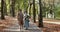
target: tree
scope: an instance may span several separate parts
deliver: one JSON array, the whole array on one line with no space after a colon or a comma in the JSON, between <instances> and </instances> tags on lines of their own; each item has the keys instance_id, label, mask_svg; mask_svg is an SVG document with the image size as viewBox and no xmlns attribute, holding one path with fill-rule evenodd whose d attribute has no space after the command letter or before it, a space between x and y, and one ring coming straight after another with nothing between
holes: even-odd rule
<instances>
[{"instance_id":1,"label":"tree","mask_svg":"<svg viewBox=\"0 0 60 32\"><path fill-rule=\"evenodd\" d=\"M42 10L42 5L41 0L39 0L39 5L40 9L39 18L39 23L38 27L43 27L43 21Z\"/></svg>"},{"instance_id":2,"label":"tree","mask_svg":"<svg viewBox=\"0 0 60 32\"><path fill-rule=\"evenodd\" d=\"M29 14L31 17L31 8L32 4L30 0L29 1Z\"/></svg>"},{"instance_id":3,"label":"tree","mask_svg":"<svg viewBox=\"0 0 60 32\"><path fill-rule=\"evenodd\" d=\"M4 20L5 19L3 11L4 1L5 0L1 0L1 19Z\"/></svg>"},{"instance_id":4,"label":"tree","mask_svg":"<svg viewBox=\"0 0 60 32\"><path fill-rule=\"evenodd\" d=\"M34 23L36 23L36 19L35 16L36 18L36 13L35 4L35 0L33 0L33 15Z\"/></svg>"},{"instance_id":5,"label":"tree","mask_svg":"<svg viewBox=\"0 0 60 32\"><path fill-rule=\"evenodd\" d=\"M15 17L15 0L11 0L11 5L10 12L13 17Z\"/></svg>"},{"instance_id":6,"label":"tree","mask_svg":"<svg viewBox=\"0 0 60 32\"><path fill-rule=\"evenodd\" d=\"M29 14L31 17L31 9L32 3L30 3Z\"/></svg>"},{"instance_id":7,"label":"tree","mask_svg":"<svg viewBox=\"0 0 60 32\"><path fill-rule=\"evenodd\" d=\"M4 1L4 5L3 9L4 11L4 15L7 15L7 5L5 0Z\"/></svg>"}]
</instances>

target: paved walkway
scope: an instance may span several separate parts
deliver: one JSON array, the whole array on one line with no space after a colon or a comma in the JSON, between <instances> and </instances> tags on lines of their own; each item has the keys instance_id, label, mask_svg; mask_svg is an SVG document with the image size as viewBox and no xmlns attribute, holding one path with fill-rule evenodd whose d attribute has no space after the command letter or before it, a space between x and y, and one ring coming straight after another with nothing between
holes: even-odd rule
<instances>
[{"instance_id":1,"label":"paved walkway","mask_svg":"<svg viewBox=\"0 0 60 32\"><path fill-rule=\"evenodd\" d=\"M45 23L57 24L60 25L60 22L56 22L50 21L42 21ZM37 19L36 21L38 21Z\"/></svg>"},{"instance_id":2,"label":"paved walkway","mask_svg":"<svg viewBox=\"0 0 60 32\"><path fill-rule=\"evenodd\" d=\"M25 30L25 28L21 30L19 28L21 27L19 27L17 19L13 19L15 20L14 25L9 27L9 28L4 29L4 32L43 32L34 24L32 23L34 22L30 22L30 24L28 25L30 25L28 29L29 30Z\"/></svg>"},{"instance_id":3,"label":"paved walkway","mask_svg":"<svg viewBox=\"0 0 60 32\"><path fill-rule=\"evenodd\" d=\"M34 22L30 22L29 26L30 25L28 30L25 30L25 28L21 30L19 28L21 27L19 27L17 19L13 19L14 21L13 20L14 24L14 25L9 27L9 28L4 29L4 32L42 32L42 30L37 27L36 24L32 23ZM60 22L56 22L44 21L44 23L51 23L56 24L60 24ZM38 21L38 20L37 19L37 21Z\"/></svg>"}]
</instances>

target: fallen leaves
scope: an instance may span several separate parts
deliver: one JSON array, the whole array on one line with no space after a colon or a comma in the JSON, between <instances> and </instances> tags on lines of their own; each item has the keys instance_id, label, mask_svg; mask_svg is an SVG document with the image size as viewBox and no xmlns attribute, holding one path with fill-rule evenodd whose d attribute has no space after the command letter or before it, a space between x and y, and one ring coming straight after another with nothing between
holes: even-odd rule
<instances>
[{"instance_id":1,"label":"fallen leaves","mask_svg":"<svg viewBox=\"0 0 60 32\"><path fill-rule=\"evenodd\" d=\"M13 25L13 19L15 18L11 17L7 16L9 17L5 17L5 20L0 20L0 30L3 30L4 28L8 28L8 27Z\"/></svg>"}]
</instances>

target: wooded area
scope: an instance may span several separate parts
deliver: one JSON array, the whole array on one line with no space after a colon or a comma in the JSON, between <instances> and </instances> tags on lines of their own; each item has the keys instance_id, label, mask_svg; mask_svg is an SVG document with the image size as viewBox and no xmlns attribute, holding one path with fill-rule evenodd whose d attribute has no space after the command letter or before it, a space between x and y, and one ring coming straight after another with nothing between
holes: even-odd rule
<instances>
[{"instance_id":1,"label":"wooded area","mask_svg":"<svg viewBox=\"0 0 60 32\"><path fill-rule=\"evenodd\" d=\"M60 0L0 0L0 16L1 14L0 18L1 20L5 20L7 18L4 16L10 16L15 18L16 17L19 10L20 9L24 10L23 11L23 14L25 10L30 16L31 17L33 18L33 22L36 23L36 19L38 16L38 21L39 19L38 24L39 22L38 27L44 27L43 22L43 18L52 19L60 19Z\"/></svg>"}]
</instances>

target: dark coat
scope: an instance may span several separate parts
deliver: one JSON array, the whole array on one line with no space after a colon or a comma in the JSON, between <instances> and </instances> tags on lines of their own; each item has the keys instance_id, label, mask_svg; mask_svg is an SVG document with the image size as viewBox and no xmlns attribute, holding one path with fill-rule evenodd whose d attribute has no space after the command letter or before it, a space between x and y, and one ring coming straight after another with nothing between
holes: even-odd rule
<instances>
[{"instance_id":1,"label":"dark coat","mask_svg":"<svg viewBox=\"0 0 60 32\"><path fill-rule=\"evenodd\" d=\"M21 11L19 14L18 12L18 17L19 25L23 25L23 13Z\"/></svg>"}]
</instances>

